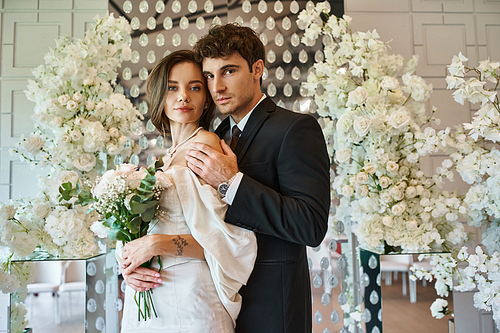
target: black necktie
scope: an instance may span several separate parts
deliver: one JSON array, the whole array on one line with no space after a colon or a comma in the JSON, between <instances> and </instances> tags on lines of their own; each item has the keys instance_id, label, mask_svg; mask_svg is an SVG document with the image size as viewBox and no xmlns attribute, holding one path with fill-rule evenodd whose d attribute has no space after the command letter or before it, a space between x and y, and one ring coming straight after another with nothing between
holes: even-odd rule
<instances>
[{"instance_id":1,"label":"black necktie","mask_svg":"<svg viewBox=\"0 0 500 333\"><path fill-rule=\"evenodd\" d=\"M232 129L232 135L230 144L230 148L234 151L239 139L241 132L237 125L234 125Z\"/></svg>"}]
</instances>

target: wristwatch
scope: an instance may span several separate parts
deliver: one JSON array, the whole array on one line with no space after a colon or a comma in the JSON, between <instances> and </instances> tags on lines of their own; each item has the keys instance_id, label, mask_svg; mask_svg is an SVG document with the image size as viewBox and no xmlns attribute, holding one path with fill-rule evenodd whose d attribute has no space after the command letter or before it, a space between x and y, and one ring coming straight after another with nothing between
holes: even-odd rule
<instances>
[{"instance_id":1,"label":"wristwatch","mask_svg":"<svg viewBox=\"0 0 500 333\"><path fill-rule=\"evenodd\" d=\"M237 174L235 174L232 178L219 184L218 189L219 194L223 197L225 197L229 188L231 184L234 180L235 179Z\"/></svg>"}]
</instances>

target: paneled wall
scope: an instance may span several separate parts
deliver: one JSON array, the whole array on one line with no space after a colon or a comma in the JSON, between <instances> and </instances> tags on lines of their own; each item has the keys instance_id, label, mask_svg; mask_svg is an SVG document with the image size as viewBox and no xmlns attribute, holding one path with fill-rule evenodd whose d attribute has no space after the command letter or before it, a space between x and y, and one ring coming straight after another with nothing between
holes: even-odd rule
<instances>
[{"instance_id":1,"label":"paneled wall","mask_svg":"<svg viewBox=\"0 0 500 333\"><path fill-rule=\"evenodd\" d=\"M28 135L34 130L32 116L34 103L28 101L23 91L27 84L27 79L32 78L31 69L43 63L43 57L50 48L55 48L55 40L60 36L73 36L81 39L96 13L102 16L107 14L108 0L0 0L0 34L1 38L0 49L1 58L0 75L0 201L5 203L10 199L35 195L38 191L36 184L38 175L43 174L45 170L31 170L27 164L19 160L17 156L10 156L8 151L18 142L21 135Z\"/></svg>"}]
</instances>

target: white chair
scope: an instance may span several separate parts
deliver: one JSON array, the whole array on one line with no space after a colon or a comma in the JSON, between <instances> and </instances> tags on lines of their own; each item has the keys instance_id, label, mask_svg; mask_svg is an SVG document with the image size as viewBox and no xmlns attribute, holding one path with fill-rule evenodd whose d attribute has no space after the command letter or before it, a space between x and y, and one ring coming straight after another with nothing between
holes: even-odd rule
<instances>
[{"instance_id":1,"label":"white chair","mask_svg":"<svg viewBox=\"0 0 500 333\"><path fill-rule=\"evenodd\" d=\"M67 294L69 298L69 306L65 307L69 310L69 314L71 315L72 302L71 299L71 294L75 292L85 292L85 260L75 260L73 261L66 261L61 263L62 267L61 278L61 283L58 290L57 295L58 293L57 307L59 308L58 315L56 322L59 325L62 321L62 313L60 310L64 308L62 305L63 300L65 294Z\"/></svg>"},{"instance_id":2,"label":"white chair","mask_svg":"<svg viewBox=\"0 0 500 333\"><path fill-rule=\"evenodd\" d=\"M398 255L380 255L380 261L381 277L383 277L386 285L392 285L392 277L394 273L394 279L397 279L397 274L400 272L402 275L402 291L403 295L407 295L407 286L406 281L408 274L412 261L412 256L407 254L402 254Z\"/></svg>"},{"instance_id":3,"label":"white chair","mask_svg":"<svg viewBox=\"0 0 500 333\"><path fill-rule=\"evenodd\" d=\"M61 271L62 271L60 262L56 261L44 261L42 262L34 262L36 270L35 278L33 283L27 285L27 293L30 297L30 318L34 317L33 316L33 311L34 297L36 297L42 293L51 293L53 297L57 296L57 292L58 292L61 281ZM57 299L56 302L56 315L55 319L57 323Z\"/></svg>"}]
</instances>

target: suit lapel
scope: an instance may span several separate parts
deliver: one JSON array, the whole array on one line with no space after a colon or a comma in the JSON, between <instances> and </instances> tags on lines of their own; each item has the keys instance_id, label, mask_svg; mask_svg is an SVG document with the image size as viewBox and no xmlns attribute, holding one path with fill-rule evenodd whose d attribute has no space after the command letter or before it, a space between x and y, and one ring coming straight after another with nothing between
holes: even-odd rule
<instances>
[{"instance_id":1,"label":"suit lapel","mask_svg":"<svg viewBox=\"0 0 500 333\"><path fill-rule=\"evenodd\" d=\"M215 131L215 134L219 136L220 139L224 139L224 137L226 133L229 129L230 125L230 120L228 115L222 122L221 122Z\"/></svg>"},{"instance_id":2,"label":"suit lapel","mask_svg":"<svg viewBox=\"0 0 500 333\"><path fill-rule=\"evenodd\" d=\"M276 106L272 100L268 96L255 108L247 122L236 147L235 148L235 153L237 156L237 160L239 164L248 149L253 139L271 112L274 112Z\"/></svg>"}]
</instances>

